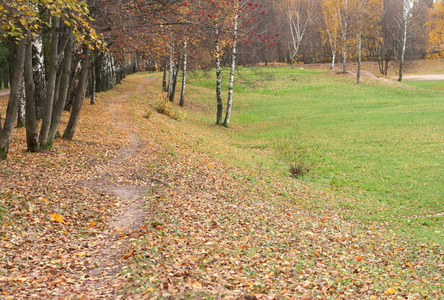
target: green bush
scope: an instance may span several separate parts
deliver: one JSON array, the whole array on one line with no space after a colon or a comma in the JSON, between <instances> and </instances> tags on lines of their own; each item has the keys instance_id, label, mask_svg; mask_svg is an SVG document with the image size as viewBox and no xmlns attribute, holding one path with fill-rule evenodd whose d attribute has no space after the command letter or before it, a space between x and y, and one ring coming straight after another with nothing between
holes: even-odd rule
<instances>
[{"instance_id":1,"label":"green bush","mask_svg":"<svg viewBox=\"0 0 444 300\"><path fill-rule=\"evenodd\" d=\"M276 158L289 166L289 171L292 176L298 178L302 177L309 173L313 168L319 165L321 159L323 155L321 150L319 146L307 146L303 145L299 138L294 135L284 136L279 140L275 144L275 148Z\"/></svg>"}]
</instances>

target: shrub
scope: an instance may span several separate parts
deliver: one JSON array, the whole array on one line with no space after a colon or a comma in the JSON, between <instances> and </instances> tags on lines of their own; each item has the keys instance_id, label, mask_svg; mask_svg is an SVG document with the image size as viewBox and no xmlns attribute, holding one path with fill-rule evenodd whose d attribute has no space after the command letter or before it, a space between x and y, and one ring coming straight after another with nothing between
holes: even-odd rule
<instances>
[{"instance_id":1,"label":"shrub","mask_svg":"<svg viewBox=\"0 0 444 300\"><path fill-rule=\"evenodd\" d=\"M276 157L278 161L282 161L289 166L289 171L292 176L298 178L302 177L309 173L312 169L318 165L323 155L319 146L307 146L303 145L298 137L292 135L290 136L284 136L279 140L277 142L275 148Z\"/></svg>"},{"instance_id":2,"label":"shrub","mask_svg":"<svg viewBox=\"0 0 444 300\"><path fill-rule=\"evenodd\" d=\"M166 115L175 120L182 121L185 117L184 113L175 109L174 108L172 103L163 94L159 94L157 97L156 102L156 111L159 113Z\"/></svg>"}]
</instances>

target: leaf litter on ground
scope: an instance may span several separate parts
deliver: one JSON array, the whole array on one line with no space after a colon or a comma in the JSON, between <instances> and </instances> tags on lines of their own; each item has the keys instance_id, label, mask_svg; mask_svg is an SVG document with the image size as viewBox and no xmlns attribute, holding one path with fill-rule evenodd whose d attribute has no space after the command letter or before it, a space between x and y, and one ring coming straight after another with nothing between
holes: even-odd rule
<instances>
[{"instance_id":1,"label":"leaf litter on ground","mask_svg":"<svg viewBox=\"0 0 444 300\"><path fill-rule=\"evenodd\" d=\"M97 106L85 106L75 141L58 140L53 151L31 154L24 152L24 130L16 130L9 159L1 163L0 297L7 299L23 298L94 299L200 298L257 299L439 299L443 297L444 272L443 249L436 245L410 243L397 238L390 228L390 223L362 223L342 218L340 210L325 206L310 206L311 201L329 202L330 195L313 191L296 184L291 185L272 175L238 168L192 146L196 136L178 134L177 127L185 125L158 114L144 119L140 99L131 97L135 93L149 95L148 84L157 84L156 80L137 75L130 77L114 91L100 94Z\"/></svg>"}]
</instances>

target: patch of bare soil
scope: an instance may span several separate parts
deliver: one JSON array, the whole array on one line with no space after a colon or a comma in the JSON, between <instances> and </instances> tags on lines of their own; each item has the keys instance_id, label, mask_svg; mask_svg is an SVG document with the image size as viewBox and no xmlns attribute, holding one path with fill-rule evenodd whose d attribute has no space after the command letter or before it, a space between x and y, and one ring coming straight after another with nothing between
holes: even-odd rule
<instances>
[{"instance_id":1,"label":"patch of bare soil","mask_svg":"<svg viewBox=\"0 0 444 300\"><path fill-rule=\"evenodd\" d=\"M412 74L408 75L404 75L402 79L406 79L418 81L429 81L440 80L444 80L444 74Z\"/></svg>"}]
</instances>

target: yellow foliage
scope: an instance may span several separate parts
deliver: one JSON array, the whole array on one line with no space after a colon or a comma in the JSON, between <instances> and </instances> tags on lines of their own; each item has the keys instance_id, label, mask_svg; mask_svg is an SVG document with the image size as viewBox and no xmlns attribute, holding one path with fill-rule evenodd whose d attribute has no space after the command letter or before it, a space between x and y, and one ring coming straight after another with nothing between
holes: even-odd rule
<instances>
[{"instance_id":1,"label":"yellow foliage","mask_svg":"<svg viewBox=\"0 0 444 300\"><path fill-rule=\"evenodd\" d=\"M157 97L156 104L156 111L162 114L166 115L175 120L181 121L185 119L185 117L184 113L175 109L174 109L173 105L163 94L159 94Z\"/></svg>"}]
</instances>

